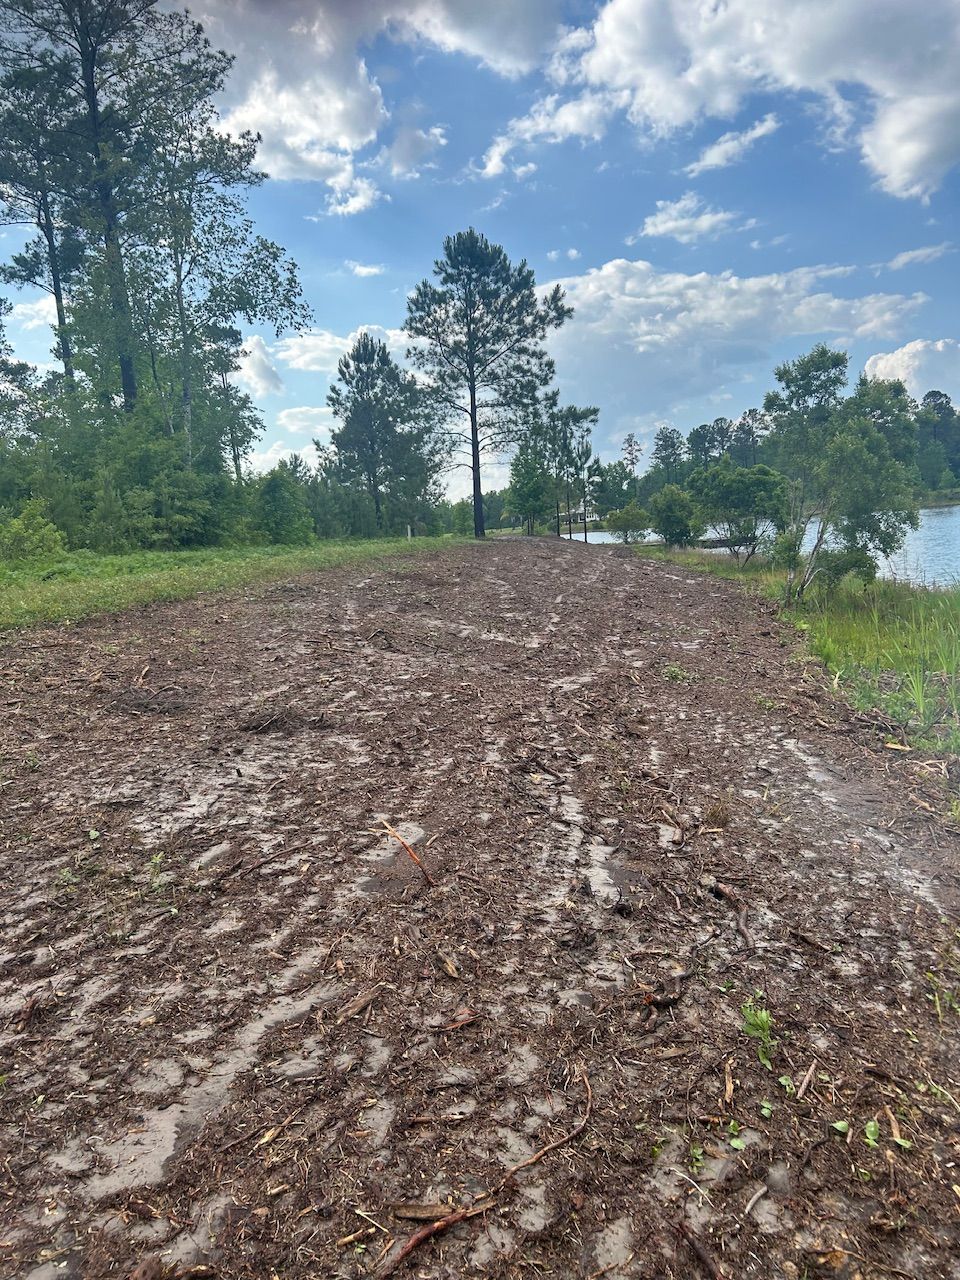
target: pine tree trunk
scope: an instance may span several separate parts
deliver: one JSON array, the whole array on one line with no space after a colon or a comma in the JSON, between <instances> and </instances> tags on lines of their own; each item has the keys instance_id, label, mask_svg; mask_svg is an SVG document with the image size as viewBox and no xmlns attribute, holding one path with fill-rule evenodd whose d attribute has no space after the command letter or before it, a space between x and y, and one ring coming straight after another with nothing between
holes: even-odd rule
<instances>
[{"instance_id":1,"label":"pine tree trunk","mask_svg":"<svg viewBox=\"0 0 960 1280\"><path fill-rule=\"evenodd\" d=\"M55 231L47 191L41 192L40 219L40 227L47 245L48 263L57 316L57 338L67 389L71 394L75 389L75 376L72 357L72 352L66 326L67 320L66 316Z\"/></svg>"},{"instance_id":2,"label":"pine tree trunk","mask_svg":"<svg viewBox=\"0 0 960 1280\"><path fill-rule=\"evenodd\" d=\"M96 52L86 41L81 52L83 79L94 166L94 188L102 222L102 232L108 288L124 408L129 413L135 408L138 392L133 349L133 330L130 305L117 222L114 191L103 150L100 111L95 75Z\"/></svg>"},{"instance_id":3,"label":"pine tree trunk","mask_svg":"<svg viewBox=\"0 0 960 1280\"><path fill-rule=\"evenodd\" d=\"M485 535L480 469L480 458L478 412L475 381L471 376L470 385L470 412L472 489L475 538L482 539Z\"/></svg>"}]
</instances>

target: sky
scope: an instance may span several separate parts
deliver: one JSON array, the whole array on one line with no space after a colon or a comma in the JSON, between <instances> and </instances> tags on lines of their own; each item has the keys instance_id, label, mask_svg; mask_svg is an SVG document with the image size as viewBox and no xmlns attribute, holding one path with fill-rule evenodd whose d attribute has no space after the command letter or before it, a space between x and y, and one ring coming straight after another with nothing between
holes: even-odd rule
<instances>
[{"instance_id":1,"label":"sky","mask_svg":"<svg viewBox=\"0 0 960 1280\"><path fill-rule=\"evenodd\" d=\"M250 199L257 230L283 244L298 263L314 323L300 334L250 333L240 379L263 412L268 428L253 461L260 470L330 434L326 395L338 359L362 328L382 337L401 358L406 295L431 269L445 236L472 225L533 267L539 285L562 284L575 315L550 343L564 400L601 409L594 448L606 461L616 457L629 431L649 445L658 426L690 427L761 404L775 365L823 341L848 350L852 372L903 379L914 396L936 387L960 401L960 341L956 302L960 289L960 4L955 0L532 0L195 0L191 8L214 42L237 56L221 106L223 127L261 133L260 165L271 177ZM21 293L7 329L19 355L50 360L44 303ZM490 461L486 486L505 483L504 461ZM466 475L452 472L451 495L467 492Z\"/></svg>"}]
</instances>

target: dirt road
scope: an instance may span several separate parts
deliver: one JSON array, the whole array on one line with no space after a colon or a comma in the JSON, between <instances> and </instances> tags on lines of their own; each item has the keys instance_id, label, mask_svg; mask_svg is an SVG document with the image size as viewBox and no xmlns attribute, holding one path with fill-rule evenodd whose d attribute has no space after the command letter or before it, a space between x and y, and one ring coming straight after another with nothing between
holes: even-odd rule
<instances>
[{"instance_id":1,"label":"dirt road","mask_svg":"<svg viewBox=\"0 0 960 1280\"><path fill-rule=\"evenodd\" d=\"M926 809L944 808L931 779L941 765L896 753L828 695L822 675L799 658L792 633L733 586L605 548L516 539L428 554L363 577L329 573L244 595L154 607L61 630L27 633L2 648L2 1030L0 1276L46 1280L126 1276L142 1258L159 1258L173 1275L289 1280L311 1277L815 1277L960 1277L960 1082L956 916L960 839ZM475 1213L397 1257L421 1226L465 1207ZM418 853L432 885L383 822Z\"/></svg>"}]
</instances>

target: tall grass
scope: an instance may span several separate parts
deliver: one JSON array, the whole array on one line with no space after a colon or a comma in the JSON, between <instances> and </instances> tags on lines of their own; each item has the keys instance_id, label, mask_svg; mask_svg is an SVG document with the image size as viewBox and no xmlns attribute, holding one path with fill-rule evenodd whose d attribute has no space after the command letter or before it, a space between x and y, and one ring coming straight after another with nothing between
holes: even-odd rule
<instances>
[{"instance_id":1,"label":"tall grass","mask_svg":"<svg viewBox=\"0 0 960 1280\"><path fill-rule=\"evenodd\" d=\"M149 602L179 600L209 591L233 589L268 580L413 553L444 544L439 540L398 539L355 542L322 542L306 547L273 546L238 548L212 548L189 551L145 551L116 556L78 551L51 561L0 564L0 631L36 624L70 621L94 614L115 612Z\"/></svg>"},{"instance_id":2,"label":"tall grass","mask_svg":"<svg viewBox=\"0 0 960 1280\"><path fill-rule=\"evenodd\" d=\"M933 589L880 579L869 586L843 581L832 592L813 595L793 617L808 632L812 650L821 657L858 706L878 708L908 737L922 745L954 751L960 750L960 587Z\"/></svg>"}]
</instances>

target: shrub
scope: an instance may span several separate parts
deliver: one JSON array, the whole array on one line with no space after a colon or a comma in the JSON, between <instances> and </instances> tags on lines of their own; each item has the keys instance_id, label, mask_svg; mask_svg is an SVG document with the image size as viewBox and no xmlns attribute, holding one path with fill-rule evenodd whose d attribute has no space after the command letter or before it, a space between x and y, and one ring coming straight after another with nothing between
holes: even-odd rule
<instances>
[{"instance_id":1,"label":"shrub","mask_svg":"<svg viewBox=\"0 0 960 1280\"><path fill-rule=\"evenodd\" d=\"M632 500L625 507L620 510L609 513L605 522L608 529L618 541L625 543L641 541L644 535L651 526L649 515Z\"/></svg>"},{"instance_id":2,"label":"shrub","mask_svg":"<svg viewBox=\"0 0 960 1280\"><path fill-rule=\"evenodd\" d=\"M676 485L668 484L649 501L651 527L668 546L684 547L697 541L702 532L702 526L697 518L692 500L687 493Z\"/></svg>"},{"instance_id":3,"label":"shrub","mask_svg":"<svg viewBox=\"0 0 960 1280\"><path fill-rule=\"evenodd\" d=\"M24 504L20 514L0 528L0 560L17 561L54 557L63 553L65 546L62 534L48 518L46 503L41 499L32 499Z\"/></svg>"}]
</instances>

